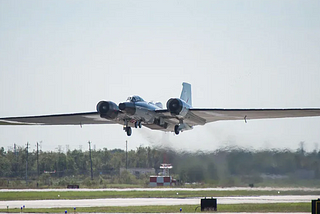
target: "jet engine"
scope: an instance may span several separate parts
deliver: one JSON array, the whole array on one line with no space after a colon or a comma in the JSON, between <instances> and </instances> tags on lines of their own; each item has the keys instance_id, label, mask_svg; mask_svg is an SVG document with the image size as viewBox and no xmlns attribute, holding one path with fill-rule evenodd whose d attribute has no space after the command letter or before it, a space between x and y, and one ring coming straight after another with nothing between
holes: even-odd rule
<instances>
[{"instance_id":1,"label":"jet engine","mask_svg":"<svg viewBox=\"0 0 320 214\"><path fill-rule=\"evenodd\" d=\"M182 117L182 118L186 116L190 108L190 106L184 101L180 99L176 98L172 98L168 100L167 105L167 109L170 111L171 115L176 116Z\"/></svg>"},{"instance_id":2,"label":"jet engine","mask_svg":"<svg viewBox=\"0 0 320 214\"><path fill-rule=\"evenodd\" d=\"M101 118L111 119L115 119L118 116L119 110L118 106L114 103L110 101L100 101L97 105L97 111L100 115Z\"/></svg>"},{"instance_id":3,"label":"jet engine","mask_svg":"<svg viewBox=\"0 0 320 214\"><path fill-rule=\"evenodd\" d=\"M134 103L130 102L124 102L119 104L119 109L124 112L128 115L134 115L136 112L136 107Z\"/></svg>"}]
</instances>

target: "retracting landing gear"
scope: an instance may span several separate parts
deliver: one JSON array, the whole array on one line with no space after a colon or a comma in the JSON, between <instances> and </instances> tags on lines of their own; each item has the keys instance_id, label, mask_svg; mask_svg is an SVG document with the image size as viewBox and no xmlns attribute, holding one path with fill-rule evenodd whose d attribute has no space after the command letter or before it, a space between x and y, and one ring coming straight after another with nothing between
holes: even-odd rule
<instances>
[{"instance_id":1,"label":"retracting landing gear","mask_svg":"<svg viewBox=\"0 0 320 214\"><path fill-rule=\"evenodd\" d=\"M174 126L174 130L173 130L176 135L177 135L181 132L185 131L186 130L190 130L194 128L186 123L183 123L183 121L180 121L180 123Z\"/></svg>"},{"instance_id":2,"label":"retracting landing gear","mask_svg":"<svg viewBox=\"0 0 320 214\"><path fill-rule=\"evenodd\" d=\"M124 124L123 129L127 134L127 136L131 136L132 132L132 128L129 126L129 122L128 120L124 120ZM134 122L134 128L140 128L142 127L141 120ZM131 127L132 125L132 121L130 121Z\"/></svg>"},{"instance_id":3,"label":"retracting landing gear","mask_svg":"<svg viewBox=\"0 0 320 214\"><path fill-rule=\"evenodd\" d=\"M127 134L127 136L131 136L132 132L132 131L131 127L125 127L125 131Z\"/></svg>"},{"instance_id":4,"label":"retracting landing gear","mask_svg":"<svg viewBox=\"0 0 320 214\"><path fill-rule=\"evenodd\" d=\"M134 125L135 125L135 128L139 128L137 127L141 128L142 126L141 125L141 121L136 121Z\"/></svg>"},{"instance_id":5,"label":"retracting landing gear","mask_svg":"<svg viewBox=\"0 0 320 214\"><path fill-rule=\"evenodd\" d=\"M132 132L132 130L130 126L128 126L128 121L126 120L124 120L124 125L123 129L127 134L127 136L131 136Z\"/></svg>"},{"instance_id":6,"label":"retracting landing gear","mask_svg":"<svg viewBox=\"0 0 320 214\"><path fill-rule=\"evenodd\" d=\"M178 135L180 133L179 126L180 125L175 125L174 130L175 134Z\"/></svg>"}]
</instances>

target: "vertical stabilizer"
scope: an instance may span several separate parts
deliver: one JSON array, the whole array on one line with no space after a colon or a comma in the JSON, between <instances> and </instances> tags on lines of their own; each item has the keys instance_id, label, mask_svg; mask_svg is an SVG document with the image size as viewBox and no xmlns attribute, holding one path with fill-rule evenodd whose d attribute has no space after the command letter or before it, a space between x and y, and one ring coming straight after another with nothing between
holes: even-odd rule
<instances>
[{"instance_id":1,"label":"vertical stabilizer","mask_svg":"<svg viewBox=\"0 0 320 214\"><path fill-rule=\"evenodd\" d=\"M182 84L183 86L181 94L180 99L184 100L185 102L191 106L192 106L191 88L191 84L184 82Z\"/></svg>"}]
</instances>

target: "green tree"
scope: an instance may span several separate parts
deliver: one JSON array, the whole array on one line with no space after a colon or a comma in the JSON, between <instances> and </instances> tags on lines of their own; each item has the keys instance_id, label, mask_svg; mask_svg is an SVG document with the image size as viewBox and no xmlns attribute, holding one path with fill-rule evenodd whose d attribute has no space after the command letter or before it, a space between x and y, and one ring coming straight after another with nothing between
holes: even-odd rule
<instances>
[{"instance_id":1,"label":"green tree","mask_svg":"<svg viewBox=\"0 0 320 214\"><path fill-rule=\"evenodd\" d=\"M0 177L9 177L11 174L11 165L9 160L4 156L0 155Z\"/></svg>"}]
</instances>

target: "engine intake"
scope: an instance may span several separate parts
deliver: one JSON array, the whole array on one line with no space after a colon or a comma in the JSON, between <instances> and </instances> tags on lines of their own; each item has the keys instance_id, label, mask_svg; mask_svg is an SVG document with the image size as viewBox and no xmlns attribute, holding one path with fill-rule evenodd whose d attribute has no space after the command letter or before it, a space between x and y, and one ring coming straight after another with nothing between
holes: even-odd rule
<instances>
[{"instance_id":1,"label":"engine intake","mask_svg":"<svg viewBox=\"0 0 320 214\"><path fill-rule=\"evenodd\" d=\"M134 115L136 112L136 108L134 103L130 102L123 102L125 103L120 103L119 105L119 109L129 115Z\"/></svg>"},{"instance_id":2,"label":"engine intake","mask_svg":"<svg viewBox=\"0 0 320 214\"><path fill-rule=\"evenodd\" d=\"M176 98L172 98L168 100L167 104L167 108L170 112L171 114L175 116L179 116L184 117L188 112L189 108L190 108L188 104L186 104L183 100Z\"/></svg>"},{"instance_id":3,"label":"engine intake","mask_svg":"<svg viewBox=\"0 0 320 214\"><path fill-rule=\"evenodd\" d=\"M100 101L97 105L97 111L100 115L101 118L111 119L115 119L118 116L119 110L118 106L114 103L110 101Z\"/></svg>"}]
</instances>

